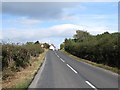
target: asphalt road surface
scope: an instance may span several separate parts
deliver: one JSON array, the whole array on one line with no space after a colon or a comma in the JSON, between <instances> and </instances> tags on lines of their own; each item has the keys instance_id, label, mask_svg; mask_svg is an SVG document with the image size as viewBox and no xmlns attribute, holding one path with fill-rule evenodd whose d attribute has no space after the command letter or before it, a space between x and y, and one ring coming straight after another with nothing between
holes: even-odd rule
<instances>
[{"instance_id":1,"label":"asphalt road surface","mask_svg":"<svg viewBox=\"0 0 120 90\"><path fill-rule=\"evenodd\" d=\"M49 50L46 55L45 60L41 68L38 72L33 81L29 87L30 88L89 88L89 89L91 88L95 90L99 90L99 88L118 88L118 75L109 71L93 66L79 61L75 60L74 59L59 51L55 51Z\"/></svg>"}]
</instances>

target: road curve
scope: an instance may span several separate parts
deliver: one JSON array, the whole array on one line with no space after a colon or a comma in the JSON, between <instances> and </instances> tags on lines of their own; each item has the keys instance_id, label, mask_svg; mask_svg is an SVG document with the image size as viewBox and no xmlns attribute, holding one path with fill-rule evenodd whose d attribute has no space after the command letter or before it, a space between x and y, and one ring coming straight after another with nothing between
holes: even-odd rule
<instances>
[{"instance_id":1,"label":"road curve","mask_svg":"<svg viewBox=\"0 0 120 90\"><path fill-rule=\"evenodd\" d=\"M29 88L90 88L95 90L99 90L101 88L110 88L114 89L118 88L118 75L111 72L109 72L103 69L101 69L97 67L92 66L82 62L77 61L63 53L59 51L53 51L49 50L46 55L44 63L41 68L38 72L33 81L30 85Z\"/></svg>"}]
</instances>

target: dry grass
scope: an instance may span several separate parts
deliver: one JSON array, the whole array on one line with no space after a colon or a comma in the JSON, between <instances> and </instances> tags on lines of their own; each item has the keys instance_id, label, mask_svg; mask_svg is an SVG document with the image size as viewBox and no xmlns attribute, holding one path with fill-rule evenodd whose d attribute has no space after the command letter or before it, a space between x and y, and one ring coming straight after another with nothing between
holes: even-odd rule
<instances>
[{"instance_id":1,"label":"dry grass","mask_svg":"<svg viewBox=\"0 0 120 90\"><path fill-rule=\"evenodd\" d=\"M117 67L115 68L116 67L112 67L102 64L98 64L94 62L91 62L91 61L79 58L63 50L61 50L61 51L71 57L76 59L76 60L84 62L94 66L98 67L111 71L115 73L120 74L120 69L119 71Z\"/></svg>"},{"instance_id":2,"label":"dry grass","mask_svg":"<svg viewBox=\"0 0 120 90\"><path fill-rule=\"evenodd\" d=\"M38 58L33 58L30 63L31 63L31 66L28 66L28 67L24 69L19 72L15 73L14 76L12 76L8 79L4 81L2 81L2 88L27 88L30 83L34 77L34 76L37 72L38 69L42 63L44 59L45 55L47 51L46 49L45 52L41 54L40 54Z\"/></svg>"}]
</instances>

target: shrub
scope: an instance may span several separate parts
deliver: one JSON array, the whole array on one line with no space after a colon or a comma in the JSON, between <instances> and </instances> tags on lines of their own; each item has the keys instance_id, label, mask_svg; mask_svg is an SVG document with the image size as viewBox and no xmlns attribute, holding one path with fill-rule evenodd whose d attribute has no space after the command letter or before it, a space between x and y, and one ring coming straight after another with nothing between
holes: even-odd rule
<instances>
[{"instance_id":1,"label":"shrub","mask_svg":"<svg viewBox=\"0 0 120 90\"><path fill-rule=\"evenodd\" d=\"M91 61L104 64L115 67L118 67L118 62L119 64L118 59L120 54L120 50L119 46L120 44L118 40L118 37L120 37L120 33L115 33L109 34L111 33L105 32L105 33L94 36L89 34L88 32L81 31L77 31L75 35L74 34L74 39L65 39L64 44L64 49L68 52L81 58L87 59Z\"/></svg>"}]
</instances>

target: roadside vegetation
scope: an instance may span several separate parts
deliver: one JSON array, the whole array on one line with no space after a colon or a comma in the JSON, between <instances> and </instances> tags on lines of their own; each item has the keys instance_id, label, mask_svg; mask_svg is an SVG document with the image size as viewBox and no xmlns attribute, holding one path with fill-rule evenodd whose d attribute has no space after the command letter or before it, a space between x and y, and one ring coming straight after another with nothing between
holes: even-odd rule
<instances>
[{"instance_id":1,"label":"roadside vegetation","mask_svg":"<svg viewBox=\"0 0 120 90\"><path fill-rule=\"evenodd\" d=\"M34 75L41 64L45 54L46 49L50 46L46 43L42 44L39 43L39 41L34 42L36 43L30 42L25 43L27 44L21 44L23 45L16 44L2 43L2 80L3 80L2 82L3 88L26 88L29 84ZM41 45L44 45L44 47L41 47Z\"/></svg>"},{"instance_id":2,"label":"roadside vegetation","mask_svg":"<svg viewBox=\"0 0 120 90\"><path fill-rule=\"evenodd\" d=\"M74 34L73 39L69 38L70 39L65 39L65 40L60 46L60 48L65 50L67 52L73 55L83 59L85 61L91 63L89 62L93 62L92 65L94 62L94 66L96 62L96 66L103 67L105 67L115 72L120 73L118 72L119 70L117 69L120 69L119 64L119 59L118 61L120 54L120 49L119 47L120 43L119 41L120 33L117 32L115 33L104 32L103 34L93 35L92 35L89 33L85 31L77 30L75 36Z\"/></svg>"}]
</instances>

